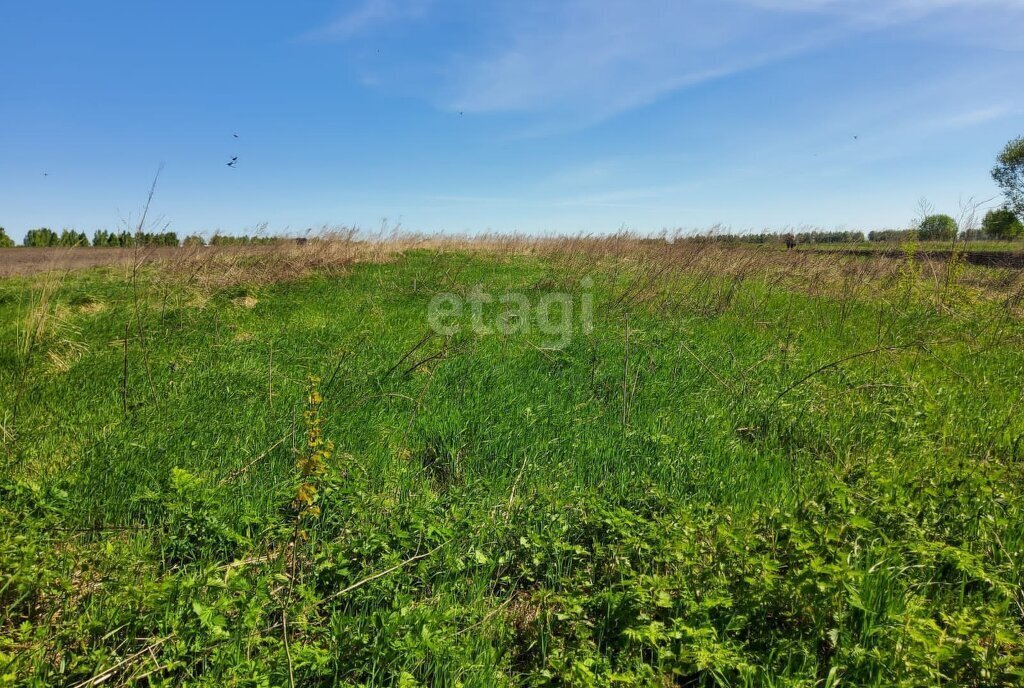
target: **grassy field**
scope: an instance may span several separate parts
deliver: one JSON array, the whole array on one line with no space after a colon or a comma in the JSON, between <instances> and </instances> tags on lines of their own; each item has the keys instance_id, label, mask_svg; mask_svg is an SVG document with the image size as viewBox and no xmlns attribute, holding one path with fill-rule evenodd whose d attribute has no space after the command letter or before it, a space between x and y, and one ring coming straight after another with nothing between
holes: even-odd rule
<instances>
[{"instance_id":1,"label":"grassy field","mask_svg":"<svg viewBox=\"0 0 1024 688\"><path fill-rule=\"evenodd\" d=\"M1024 341L1022 273L966 265L716 246L668 246L618 239L382 250L298 248L247 256L199 252L165 263L13 276L0 280L0 414L3 449L0 477L0 685L346 685L1017 686L1024 680ZM468 305L437 326L439 294Z\"/></svg>"}]
</instances>

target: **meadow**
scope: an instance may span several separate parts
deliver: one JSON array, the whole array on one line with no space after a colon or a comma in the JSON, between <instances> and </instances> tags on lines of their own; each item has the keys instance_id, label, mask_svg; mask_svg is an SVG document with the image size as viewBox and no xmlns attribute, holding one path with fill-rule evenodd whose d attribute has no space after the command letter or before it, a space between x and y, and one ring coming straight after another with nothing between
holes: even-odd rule
<instances>
[{"instance_id":1,"label":"meadow","mask_svg":"<svg viewBox=\"0 0 1024 688\"><path fill-rule=\"evenodd\" d=\"M0 277L0 685L415 686L621 685L684 686L1018 686L1024 676L1024 271L969 265L958 252L938 262L905 245L900 255L860 256L618 237L367 243L325 240L252 252L206 248L172 251L154 263L137 249L115 265ZM464 304L437 325L438 298Z\"/></svg>"}]
</instances>

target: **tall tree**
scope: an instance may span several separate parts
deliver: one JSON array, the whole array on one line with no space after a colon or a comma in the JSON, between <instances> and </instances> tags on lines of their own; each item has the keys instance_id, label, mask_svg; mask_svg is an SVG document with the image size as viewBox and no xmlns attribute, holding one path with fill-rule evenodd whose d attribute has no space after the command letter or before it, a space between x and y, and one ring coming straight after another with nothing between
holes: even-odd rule
<instances>
[{"instance_id":1,"label":"tall tree","mask_svg":"<svg viewBox=\"0 0 1024 688\"><path fill-rule=\"evenodd\" d=\"M62 232L58 240L58 245L70 247L79 246L88 246L89 242L85 233L70 229L65 229Z\"/></svg>"},{"instance_id":2,"label":"tall tree","mask_svg":"<svg viewBox=\"0 0 1024 688\"><path fill-rule=\"evenodd\" d=\"M949 240L954 238L957 234L958 229L956 221L948 215L940 214L926 216L921 222L918 231L920 240Z\"/></svg>"},{"instance_id":3,"label":"tall tree","mask_svg":"<svg viewBox=\"0 0 1024 688\"><path fill-rule=\"evenodd\" d=\"M5 229L2 227L0 227L0 248L10 248L15 246L15 242L6 233Z\"/></svg>"},{"instance_id":4,"label":"tall tree","mask_svg":"<svg viewBox=\"0 0 1024 688\"><path fill-rule=\"evenodd\" d=\"M992 177L1002 190L1006 198L1008 207L1019 217L1024 218L1024 136L1009 141L997 159L997 163L992 171Z\"/></svg>"},{"instance_id":5,"label":"tall tree","mask_svg":"<svg viewBox=\"0 0 1024 688\"><path fill-rule=\"evenodd\" d=\"M58 234L48 228L38 228L27 231L22 245L29 247L48 247L58 245Z\"/></svg>"},{"instance_id":6,"label":"tall tree","mask_svg":"<svg viewBox=\"0 0 1024 688\"><path fill-rule=\"evenodd\" d=\"M987 212L981 225L984 235L991 238L1007 240L1016 239L1024 236L1024 224L1016 217L1012 211L1006 208L1001 208Z\"/></svg>"}]
</instances>

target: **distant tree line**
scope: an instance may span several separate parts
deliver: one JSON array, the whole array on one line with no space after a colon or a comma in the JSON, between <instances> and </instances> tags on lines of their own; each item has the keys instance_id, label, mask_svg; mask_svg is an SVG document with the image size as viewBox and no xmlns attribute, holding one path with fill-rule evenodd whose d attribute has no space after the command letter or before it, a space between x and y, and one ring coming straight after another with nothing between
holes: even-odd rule
<instances>
[{"instance_id":1,"label":"distant tree line","mask_svg":"<svg viewBox=\"0 0 1024 688\"><path fill-rule=\"evenodd\" d=\"M89 245L88 237L83 233L68 229L63 230L60 234L47 228L37 228L27 232L22 244L27 247L54 247L61 246L68 247Z\"/></svg>"},{"instance_id":2,"label":"distant tree line","mask_svg":"<svg viewBox=\"0 0 1024 688\"><path fill-rule=\"evenodd\" d=\"M209 245L214 246L236 246L259 245L272 245L280 243L287 240L280 237L270 236L254 236L242 235L238 236L214 234L209 241Z\"/></svg>"},{"instance_id":3,"label":"distant tree line","mask_svg":"<svg viewBox=\"0 0 1024 688\"><path fill-rule=\"evenodd\" d=\"M285 238L272 236L251 236L247 235L235 236L214 234L208 242L202 235L191 234L180 240L176 232L139 232L96 230L91 241L85 233L70 229L65 229L58 233L46 227L29 230L23 239L22 246L39 248L50 247L106 247L111 248L201 246L232 246L271 245L289 241ZM11 248L16 246L16 242L0 226L0 248Z\"/></svg>"},{"instance_id":4,"label":"distant tree line","mask_svg":"<svg viewBox=\"0 0 1024 688\"><path fill-rule=\"evenodd\" d=\"M958 236L958 224L951 216L943 214L929 214L923 218L917 226L908 229L898 230L893 229L873 231L868 233L868 240L872 242L902 242L913 239L918 239L926 241L952 240Z\"/></svg>"},{"instance_id":5,"label":"distant tree line","mask_svg":"<svg viewBox=\"0 0 1024 688\"><path fill-rule=\"evenodd\" d=\"M151 233L141 232L131 233L126 231L118 232L111 232L104 230L97 230L94 234L91 242L86 234L72 229L65 229L58 233L46 227L28 230L21 244L26 247L89 247L177 246L181 245L175 232Z\"/></svg>"},{"instance_id":6,"label":"distant tree line","mask_svg":"<svg viewBox=\"0 0 1024 688\"><path fill-rule=\"evenodd\" d=\"M118 232L109 232L105 230L98 230L93 234L92 247L124 247L147 246L163 246L176 247L181 245L176 232L149 233L145 232L130 233L126 231Z\"/></svg>"},{"instance_id":7,"label":"distant tree line","mask_svg":"<svg viewBox=\"0 0 1024 688\"><path fill-rule=\"evenodd\" d=\"M808 231L793 233L773 233L769 232L736 234L732 233L713 233L700 236L702 240L743 243L762 244L784 243L791 242L798 244L825 244L848 243L860 243L865 241L865 234L860 231Z\"/></svg>"},{"instance_id":8,"label":"distant tree line","mask_svg":"<svg viewBox=\"0 0 1024 688\"><path fill-rule=\"evenodd\" d=\"M964 240L1016 240L1024 238L1024 225L1008 207L987 211L980 228L970 228L960 231L955 220L947 215L929 215L915 228L903 230L885 230L868 232L868 240L872 242L900 242L915 238L926 241L951 240L957 237Z\"/></svg>"},{"instance_id":9,"label":"distant tree line","mask_svg":"<svg viewBox=\"0 0 1024 688\"><path fill-rule=\"evenodd\" d=\"M713 233L700 236L698 240L753 244L831 244L872 242L877 243L899 243L914 239L925 241L951 241L955 238L966 240L1015 240L1024 239L1024 225L1011 209L1005 207L988 211L980 227L960 231L957 223L951 216L943 214L929 214L914 227L907 229L891 229L870 231L866 235L860 231L769 232L741 234L733 233Z\"/></svg>"},{"instance_id":10,"label":"distant tree line","mask_svg":"<svg viewBox=\"0 0 1024 688\"><path fill-rule=\"evenodd\" d=\"M868 233L868 240L871 242L901 242L907 240L917 233L914 229L902 230L888 229L886 230L876 230Z\"/></svg>"}]
</instances>

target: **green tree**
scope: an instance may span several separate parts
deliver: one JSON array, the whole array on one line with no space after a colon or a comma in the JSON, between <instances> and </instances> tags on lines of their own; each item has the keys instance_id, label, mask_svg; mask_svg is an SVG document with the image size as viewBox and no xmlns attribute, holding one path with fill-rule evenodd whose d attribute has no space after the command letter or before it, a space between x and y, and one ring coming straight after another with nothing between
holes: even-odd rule
<instances>
[{"instance_id":1,"label":"green tree","mask_svg":"<svg viewBox=\"0 0 1024 688\"><path fill-rule=\"evenodd\" d=\"M231 235L223 235L216 232L211 238L209 242L209 246L236 246L249 245L251 242L251 238L246 235L235 236Z\"/></svg>"},{"instance_id":2,"label":"green tree","mask_svg":"<svg viewBox=\"0 0 1024 688\"><path fill-rule=\"evenodd\" d=\"M181 244L176 232L164 232L156 235L156 241L157 245L167 247L177 247Z\"/></svg>"},{"instance_id":3,"label":"green tree","mask_svg":"<svg viewBox=\"0 0 1024 688\"><path fill-rule=\"evenodd\" d=\"M89 242L87 237L84 233L74 230L66 229L62 231L57 243L57 245L66 247L83 246L88 246Z\"/></svg>"},{"instance_id":4,"label":"green tree","mask_svg":"<svg viewBox=\"0 0 1024 688\"><path fill-rule=\"evenodd\" d=\"M119 233L112 233L108 240L108 246L125 248L134 246L134 239L132 234L126 231L123 231Z\"/></svg>"},{"instance_id":5,"label":"green tree","mask_svg":"<svg viewBox=\"0 0 1024 688\"><path fill-rule=\"evenodd\" d=\"M183 246L205 246L205 241L202 236L195 234L186 237L183 242Z\"/></svg>"},{"instance_id":6,"label":"green tree","mask_svg":"<svg viewBox=\"0 0 1024 688\"><path fill-rule=\"evenodd\" d=\"M1002 190L1006 198L1008 207L1018 216L1024 217L1024 136L1009 141L997 159L997 163L991 173L993 178Z\"/></svg>"},{"instance_id":7,"label":"green tree","mask_svg":"<svg viewBox=\"0 0 1024 688\"><path fill-rule=\"evenodd\" d=\"M2 227L0 227L0 248L10 248L15 246L15 242L7 235L5 229Z\"/></svg>"},{"instance_id":8,"label":"green tree","mask_svg":"<svg viewBox=\"0 0 1024 688\"><path fill-rule=\"evenodd\" d=\"M923 219L918 229L919 238L924 241L933 240L950 240L956 237L958 229L956 221L952 217L942 214L929 215Z\"/></svg>"},{"instance_id":9,"label":"green tree","mask_svg":"<svg viewBox=\"0 0 1024 688\"><path fill-rule=\"evenodd\" d=\"M49 247L58 245L59 238L57 234L48 228L36 228L28 231L23 241L23 245L27 247Z\"/></svg>"},{"instance_id":10,"label":"green tree","mask_svg":"<svg viewBox=\"0 0 1024 688\"><path fill-rule=\"evenodd\" d=\"M989 211L985 216L982 225L983 234L994 239L1011 240L1024 236L1024 225L1009 208L1001 208Z\"/></svg>"}]
</instances>

